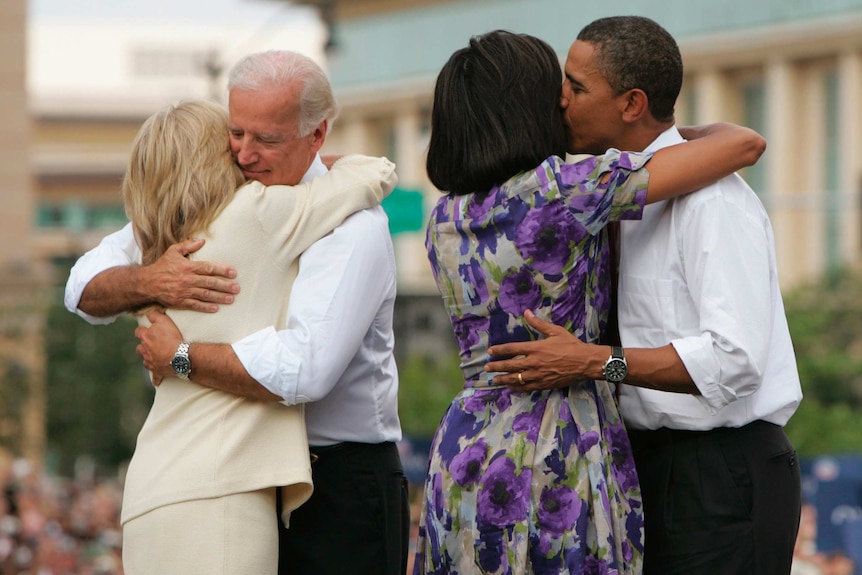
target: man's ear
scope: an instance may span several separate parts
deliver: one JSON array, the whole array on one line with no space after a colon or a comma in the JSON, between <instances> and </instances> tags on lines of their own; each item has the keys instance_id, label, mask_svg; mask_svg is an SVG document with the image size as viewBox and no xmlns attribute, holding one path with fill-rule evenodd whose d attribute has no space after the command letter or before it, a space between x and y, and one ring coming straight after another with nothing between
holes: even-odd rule
<instances>
[{"instance_id":1,"label":"man's ear","mask_svg":"<svg viewBox=\"0 0 862 575\"><path fill-rule=\"evenodd\" d=\"M315 153L323 146L328 130L328 120L323 120L311 134L312 138L311 149Z\"/></svg>"},{"instance_id":2,"label":"man's ear","mask_svg":"<svg viewBox=\"0 0 862 575\"><path fill-rule=\"evenodd\" d=\"M625 122L634 122L643 118L645 114L649 114L649 104L647 95L642 90L635 88L628 91L621 95L622 103L622 117Z\"/></svg>"}]
</instances>

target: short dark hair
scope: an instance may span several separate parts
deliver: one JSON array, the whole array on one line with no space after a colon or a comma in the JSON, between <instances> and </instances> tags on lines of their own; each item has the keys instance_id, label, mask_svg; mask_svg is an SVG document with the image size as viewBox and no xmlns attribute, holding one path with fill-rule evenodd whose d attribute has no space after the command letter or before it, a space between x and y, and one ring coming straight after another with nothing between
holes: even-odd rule
<instances>
[{"instance_id":1,"label":"short dark hair","mask_svg":"<svg viewBox=\"0 0 862 575\"><path fill-rule=\"evenodd\" d=\"M636 88L641 90L647 95L650 112L656 120L664 122L673 120L675 103L681 90L683 75L682 58L676 41L663 27L649 18L637 16L616 16L595 20L582 29L576 39L593 44L596 48L596 66L617 95Z\"/></svg>"},{"instance_id":2,"label":"short dark hair","mask_svg":"<svg viewBox=\"0 0 862 575\"><path fill-rule=\"evenodd\" d=\"M566 135L559 103L562 81L562 72L558 56L548 44L532 36L497 30L471 39L468 46L455 52L443 67L437 79L431 118L431 133L426 168L430 180L438 189L455 194L483 193L524 171L534 168L551 155L565 155Z\"/></svg>"}]
</instances>

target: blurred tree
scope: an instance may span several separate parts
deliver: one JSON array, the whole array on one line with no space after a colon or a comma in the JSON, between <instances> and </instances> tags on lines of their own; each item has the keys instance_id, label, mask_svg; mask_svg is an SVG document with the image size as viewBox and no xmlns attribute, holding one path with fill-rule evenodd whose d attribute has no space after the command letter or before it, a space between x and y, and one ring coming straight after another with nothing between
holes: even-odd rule
<instances>
[{"instance_id":1,"label":"blurred tree","mask_svg":"<svg viewBox=\"0 0 862 575\"><path fill-rule=\"evenodd\" d=\"M457 352L448 357L438 358L420 354L412 356L405 362L399 365L399 414L404 434L419 438L428 438L432 437L443 415L454 397L463 387L463 378L460 368L460 359Z\"/></svg>"},{"instance_id":2,"label":"blurred tree","mask_svg":"<svg viewBox=\"0 0 862 575\"><path fill-rule=\"evenodd\" d=\"M799 453L807 455L849 452L862 452L862 429L855 423L862 414L862 269L845 269L798 288L785 294L785 304L805 399L786 428Z\"/></svg>"},{"instance_id":3,"label":"blurred tree","mask_svg":"<svg viewBox=\"0 0 862 575\"><path fill-rule=\"evenodd\" d=\"M21 444L23 409L27 397L26 375L24 366L18 361L4 356L0 365L0 445L16 452Z\"/></svg>"},{"instance_id":4,"label":"blurred tree","mask_svg":"<svg viewBox=\"0 0 862 575\"><path fill-rule=\"evenodd\" d=\"M46 338L48 363L47 374L48 415L47 420L49 462L56 472L69 476L80 458L91 458L97 466L106 468L106 472L129 459L133 451L137 436L152 402L153 389L135 351L137 340L134 336L136 321L130 317L122 317L111 325L93 326L66 310L62 303L62 293L59 289L49 311Z\"/></svg>"}]
</instances>

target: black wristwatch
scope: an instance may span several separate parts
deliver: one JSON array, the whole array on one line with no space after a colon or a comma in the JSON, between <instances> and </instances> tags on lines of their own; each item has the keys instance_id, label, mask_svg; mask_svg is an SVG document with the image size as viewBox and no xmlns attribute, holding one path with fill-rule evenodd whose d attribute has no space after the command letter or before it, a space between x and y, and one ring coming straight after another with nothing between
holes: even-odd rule
<instances>
[{"instance_id":1,"label":"black wristwatch","mask_svg":"<svg viewBox=\"0 0 862 575\"><path fill-rule=\"evenodd\" d=\"M184 341L178 346L177 351L171 361L171 366L177 376L181 379L187 380L191 371L191 366L188 351L189 353L190 342Z\"/></svg>"},{"instance_id":2,"label":"black wristwatch","mask_svg":"<svg viewBox=\"0 0 862 575\"><path fill-rule=\"evenodd\" d=\"M612 346L611 356L607 360L603 366L604 379L609 382L614 383L621 383L627 375L627 363L624 356L623 348L618 346Z\"/></svg>"}]
</instances>

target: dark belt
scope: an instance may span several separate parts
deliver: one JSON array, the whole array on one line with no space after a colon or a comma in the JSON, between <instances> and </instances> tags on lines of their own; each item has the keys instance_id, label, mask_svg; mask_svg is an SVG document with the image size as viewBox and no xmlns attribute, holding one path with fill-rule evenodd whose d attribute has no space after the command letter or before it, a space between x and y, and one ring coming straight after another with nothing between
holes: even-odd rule
<instances>
[{"instance_id":1,"label":"dark belt","mask_svg":"<svg viewBox=\"0 0 862 575\"><path fill-rule=\"evenodd\" d=\"M369 443L354 442L347 441L325 446L310 446L309 448L313 461L320 457L333 456L343 453L345 454L350 453L375 451L389 449L396 444L393 442Z\"/></svg>"},{"instance_id":2,"label":"dark belt","mask_svg":"<svg viewBox=\"0 0 862 575\"><path fill-rule=\"evenodd\" d=\"M737 440L742 441L744 437L751 433L772 428L776 428L780 426L761 420L757 420L740 427L723 427L700 431L672 429L664 427L654 430L627 430L633 450L637 451L676 444L692 441L714 441Z\"/></svg>"}]
</instances>

